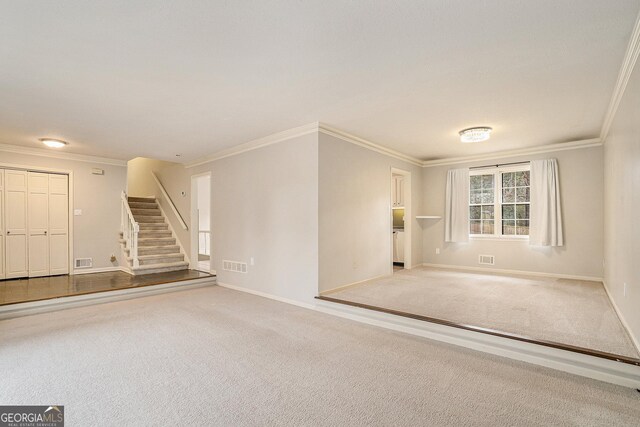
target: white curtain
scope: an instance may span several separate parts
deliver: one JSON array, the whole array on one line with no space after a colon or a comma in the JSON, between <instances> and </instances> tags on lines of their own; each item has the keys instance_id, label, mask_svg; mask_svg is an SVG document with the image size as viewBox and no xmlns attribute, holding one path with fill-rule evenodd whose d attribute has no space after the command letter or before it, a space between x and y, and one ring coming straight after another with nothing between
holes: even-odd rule
<instances>
[{"instance_id":1,"label":"white curtain","mask_svg":"<svg viewBox=\"0 0 640 427\"><path fill-rule=\"evenodd\" d=\"M445 242L468 242L469 238L469 224L468 220L469 206L469 169L456 169L448 171L446 189L445 224Z\"/></svg>"},{"instance_id":2,"label":"white curtain","mask_svg":"<svg viewBox=\"0 0 640 427\"><path fill-rule=\"evenodd\" d=\"M563 246L563 234L559 182L557 159L531 160L530 183L530 245L547 246Z\"/></svg>"}]
</instances>

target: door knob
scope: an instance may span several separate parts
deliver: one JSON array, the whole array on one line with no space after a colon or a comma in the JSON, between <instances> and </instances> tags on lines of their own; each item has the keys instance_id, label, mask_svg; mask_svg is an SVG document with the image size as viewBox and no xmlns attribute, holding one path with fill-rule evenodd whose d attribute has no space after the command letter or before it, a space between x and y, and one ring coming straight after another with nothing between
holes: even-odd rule
<instances>
[{"instance_id":1,"label":"door knob","mask_svg":"<svg viewBox=\"0 0 640 427\"><path fill-rule=\"evenodd\" d=\"M7 235L11 234L10 233L10 231L7 231Z\"/></svg>"},{"instance_id":2,"label":"door knob","mask_svg":"<svg viewBox=\"0 0 640 427\"><path fill-rule=\"evenodd\" d=\"M47 235L47 231L44 231L44 235Z\"/></svg>"}]
</instances>

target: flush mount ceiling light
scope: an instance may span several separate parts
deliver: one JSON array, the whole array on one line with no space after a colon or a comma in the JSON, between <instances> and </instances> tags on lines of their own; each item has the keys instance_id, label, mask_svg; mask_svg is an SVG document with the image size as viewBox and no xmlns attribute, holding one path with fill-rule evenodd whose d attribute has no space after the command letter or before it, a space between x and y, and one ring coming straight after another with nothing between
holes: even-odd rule
<instances>
[{"instance_id":1,"label":"flush mount ceiling light","mask_svg":"<svg viewBox=\"0 0 640 427\"><path fill-rule=\"evenodd\" d=\"M472 128L468 128L460 131L459 133L461 140L461 142L466 143L481 142L489 139L492 128L488 127L474 127Z\"/></svg>"},{"instance_id":2,"label":"flush mount ceiling light","mask_svg":"<svg viewBox=\"0 0 640 427\"><path fill-rule=\"evenodd\" d=\"M49 147L52 148L60 148L65 146L69 144L65 141L56 139L48 138L40 138L39 140L44 144Z\"/></svg>"}]
</instances>

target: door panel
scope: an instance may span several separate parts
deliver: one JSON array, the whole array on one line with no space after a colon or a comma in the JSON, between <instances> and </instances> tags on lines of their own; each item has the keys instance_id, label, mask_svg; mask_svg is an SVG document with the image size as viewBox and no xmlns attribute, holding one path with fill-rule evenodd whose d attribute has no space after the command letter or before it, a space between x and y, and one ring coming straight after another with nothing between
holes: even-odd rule
<instances>
[{"instance_id":1,"label":"door panel","mask_svg":"<svg viewBox=\"0 0 640 427\"><path fill-rule=\"evenodd\" d=\"M29 277L36 277L49 275L49 179L48 174L42 173L28 172L28 240L29 262Z\"/></svg>"},{"instance_id":2,"label":"door panel","mask_svg":"<svg viewBox=\"0 0 640 427\"><path fill-rule=\"evenodd\" d=\"M49 248L50 258L49 267L51 275L58 274L69 274L69 246L68 235L69 213L68 190L68 175L61 175L49 174Z\"/></svg>"},{"instance_id":3,"label":"door panel","mask_svg":"<svg viewBox=\"0 0 640 427\"><path fill-rule=\"evenodd\" d=\"M28 276L27 226L27 172L23 171L4 170L4 203L5 267L5 278L11 278L24 277Z\"/></svg>"}]
</instances>

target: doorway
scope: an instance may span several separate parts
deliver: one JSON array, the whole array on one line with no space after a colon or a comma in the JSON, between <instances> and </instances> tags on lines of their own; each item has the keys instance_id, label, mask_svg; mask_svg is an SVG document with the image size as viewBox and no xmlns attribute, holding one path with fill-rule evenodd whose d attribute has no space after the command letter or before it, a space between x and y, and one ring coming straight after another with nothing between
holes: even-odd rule
<instances>
[{"instance_id":1,"label":"doorway","mask_svg":"<svg viewBox=\"0 0 640 427\"><path fill-rule=\"evenodd\" d=\"M391 273L401 270L411 268L411 232L412 228L411 213L411 173L402 169L391 168L391 212L390 216L391 234Z\"/></svg>"},{"instance_id":2,"label":"doorway","mask_svg":"<svg viewBox=\"0 0 640 427\"><path fill-rule=\"evenodd\" d=\"M211 253L211 217L210 213L211 201L211 173L205 173L192 176L192 196L191 203L192 209L191 230L191 249L192 269L208 272L212 272Z\"/></svg>"}]
</instances>

